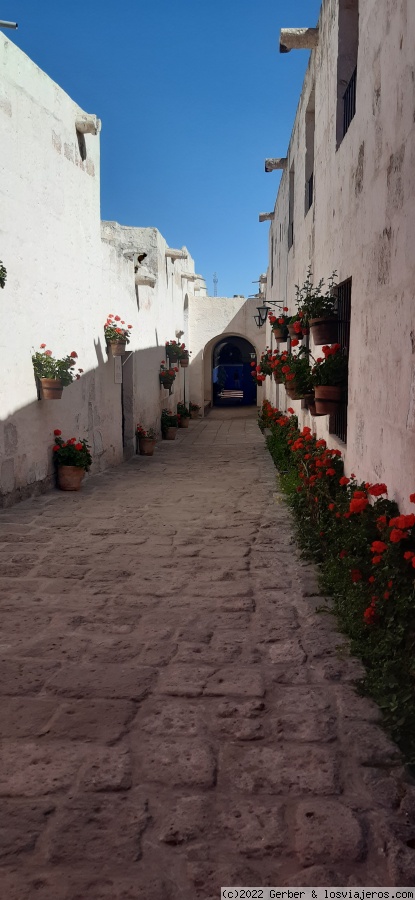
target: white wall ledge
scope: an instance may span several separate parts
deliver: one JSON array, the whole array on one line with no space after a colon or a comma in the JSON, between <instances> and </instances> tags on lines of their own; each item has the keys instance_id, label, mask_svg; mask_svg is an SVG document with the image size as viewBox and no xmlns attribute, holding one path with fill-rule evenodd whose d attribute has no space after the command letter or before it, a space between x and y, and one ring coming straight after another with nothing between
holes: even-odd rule
<instances>
[{"instance_id":1,"label":"white wall ledge","mask_svg":"<svg viewBox=\"0 0 415 900\"><path fill-rule=\"evenodd\" d=\"M169 248L167 248L165 252L165 256L172 259L174 261L178 259L188 259L188 254L186 250L180 250Z\"/></svg>"},{"instance_id":2,"label":"white wall ledge","mask_svg":"<svg viewBox=\"0 0 415 900\"><path fill-rule=\"evenodd\" d=\"M101 130L101 120L94 115L85 114L81 114L76 117L75 124L77 132L84 134L90 134L97 135Z\"/></svg>"}]
</instances>

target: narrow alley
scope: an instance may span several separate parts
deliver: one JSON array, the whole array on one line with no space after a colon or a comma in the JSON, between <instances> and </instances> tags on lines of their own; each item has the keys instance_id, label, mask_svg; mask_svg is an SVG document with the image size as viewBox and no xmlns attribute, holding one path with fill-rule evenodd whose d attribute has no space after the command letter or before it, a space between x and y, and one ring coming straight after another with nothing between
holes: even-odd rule
<instances>
[{"instance_id":1,"label":"narrow alley","mask_svg":"<svg viewBox=\"0 0 415 900\"><path fill-rule=\"evenodd\" d=\"M274 467L256 422L256 411L214 411L178 434L176 442L160 441L153 458L140 457L86 480L80 493L51 492L1 512L1 729L0 794L1 895L12 900L219 900L221 885L413 885L415 870L411 846L415 791L406 781L399 753L380 728L378 708L355 693L352 682L361 676L361 665L350 657L318 590L315 569L301 560L293 539L290 514L277 490Z\"/></svg>"}]
</instances>

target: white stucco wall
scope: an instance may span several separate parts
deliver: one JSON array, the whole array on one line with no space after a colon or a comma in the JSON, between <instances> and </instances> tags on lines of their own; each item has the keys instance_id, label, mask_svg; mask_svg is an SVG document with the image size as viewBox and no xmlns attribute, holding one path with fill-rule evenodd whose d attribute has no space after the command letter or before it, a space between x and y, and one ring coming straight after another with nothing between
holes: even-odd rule
<instances>
[{"instance_id":1,"label":"white stucco wall","mask_svg":"<svg viewBox=\"0 0 415 900\"><path fill-rule=\"evenodd\" d=\"M212 353L215 345L222 335L226 334L245 338L252 343L259 358L265 346L265 328L258 329L253 318L257 311L258 300L247 300L240 297L232 298L189 295L189 339L192 352L191 361L191 400L204 408L212 399ZM257 397L258 403L262 402L263 388L258 388Z\"/></svg>"},{"instance_id":2,"label":"white stucco wall","mask_svg":"<svg viewBox=\"0 0 415 900\"><path fill-rule=\"evenodd\" d=\"M360 0L359 38L356 115L340 145L336 150L336 100L339 0L324 0L320 18L320 43L311 57L292 132L286 169L282 176L275 209L275 217L269 229L269 248L274 242L274 265L269 260L267 296L285 301L291 312L295 311L295 284L302 284L311 262L316 281L337 269L339 283L352 277L352 300L349 377L348 432L347 447L328 434L328 418L311 419L299 402L288 401L297 410L303 423L312 424L317 433L344 452L347 472L354 471L360 479L385 481L403 509L408 508L408 494L415 484L415 457L413 451L415 429L415 306L414 302L415 264L412 239L415 232L415 74L413 51L415 36L415 7L404 0L380 5L376 0ZM305 216L304 205L305 177L305 113L313 85L316 105L315 126L314 204ZM294 246L287 250L289 171L295 167ZM284 407L285 391L268 384L267 393ZM289 77L290 56L285 57Z\"/></svg>"},{"instance_id":3,"label":"white stucco wall","mask_svg":"<svg viewBox=\"0 0 415 900\"><path fill-rule=\"evenodd\" d=\"M166 339L175 339L175 330L184 330L184 297L189 283L180 276L183 271L195 272L192 258L173 261L165 256L167 244L156 229L123 229L115 223L104 223L101 240L99 166L99 136L85 134L86 160L82 161L75 125L76 116L83 111L24 54L0 33L0 162L3 174L0 185L0 256L7 268L7 284L0 294L8 325L1 335L2 378L0 382L0 499L5 504L48 485L52 473L51 450L54 428L59 427L65 436L86 436L92 445L94 472L120 462L133 451L135 422L158 428L162 406L173 408L182 397L184 373L181 369L171 398L160 388L158 374ZM84 373L81 380L64 389L61 401L38 401L31 356L42 342L59 358L75 350ZM111 311L132 325L131 358L125 360L123 389L114 379L114 361L107 354L102 326ZM148 251L148 265L156 277L156 287L135 286L133 262L123 256L123 248L137 244ZM122 420L122 390L126 425L123 447Z\"/></svg>"}]
</instances>

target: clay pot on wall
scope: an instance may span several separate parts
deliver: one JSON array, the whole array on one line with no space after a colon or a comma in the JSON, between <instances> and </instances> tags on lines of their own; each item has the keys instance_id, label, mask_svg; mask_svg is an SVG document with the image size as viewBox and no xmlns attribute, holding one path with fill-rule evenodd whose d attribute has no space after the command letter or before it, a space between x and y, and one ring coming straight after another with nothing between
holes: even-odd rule
<instances>
[{"instance_id":1,"label":"clay pot on wall","mask_svg":"<svg viewBox=\"0 0 415 900\"><path fill-rule=\"evenodd\" d=\"M180 359L180 366L183 368L188 367L189 363L189 359L188 357L184 357Z\"/></svg>"},{"instance_id":2,"label":"clay pot on wall","mask_svg":"<svg viewBox=\"0 0 415 900\"><path fill-rule=\"evenodd\" d=\"M189 426L189 421L190 421L189 417L186 417L182 416L179 423L179 427L182 428L188 428Z\"/></svg>"},{"instance_id":3,"label":"clay pot on wall","mask_svg":"<svg viewBox=\"0 0 415 900\"><path fill-rule=\"evenodd\" d=\"M63 391L63 387L61 381L57 379L40 378L41 393L42 399L46 400L61 399Z\"/></svg>"},{"instance_id":4,"label":"clay pot on wall","mask_svg":"<svg viewBox=\"0 0 415 900\"><path fill-rule=\"evenodd\" d=\"M279 342L283 342L283 343L287 341L288 333L288 329L284 326L280 326L282 327L274 327L273 329L273 333L276 341Z\"/></svg>"},{"instance_id":5,"label":"clay pot on wall","mask_svg":"<svg viewBox=\"0 0 415 900\"><path fill-rule=\"evenodd\" d=\"M276 384L281 384L283 383L283 377L276 372L273 372L273 378Z\"/></svg>"},{"instance_id":6,"label":"clay pot on wall","mask_svg":"<svg viewBox=\"0 0 415 900\"><path fill-rule=\"evenodd\" d=\"M156 442L154 439L146 438L139 438L138 444L139 446L139 451L140 455L152 456L154 454L154 450Z\"/></svg>"},{"instance_id":7,"label":"clay pot on wall","mask_svg":"<svg viewBox=\"0 0 415 900\"><path fill-rule=\"evenodd\" d=\"M191 419L198 419L199 415L199 411L197 410L192 410L191 413Z\"/></svg>"},{"instance_id":8,"label":"clay pot on wall","mask_svg":"<svg viewBox=\"0 0 415 900\"><path fill-rule=\"evenodd\" d=\"M118 341L110 341L110 345L113 357L117 356L121 356L125 354L126 350L126 342Z\"/></svg>"},{"instance_id":9,"label":"clay pot on wall","mask_svg":"<svg viewBox=\"0 0 415 900\"><path fill-rule=\"evenodd\" d=\"M85 475L85 470L78 466L59 466L57 470L58 486L61 490L68 491L79 491L81 488L82 481Z\"/></svg>"},{"instance_id":10,"label":"clay pot on wall","mask_svg":"<svg viewBox=\"0 0 415 900\"><path fill-rule=\"evenodd\" d=\"M293 400L298 400L304 398L304 394L298 390L294 381L293 381L285 386L287 395Z\"/></svg>"},{"instance_id":11,"label":"clay pot on wall","mask_svg":"<svg viewBox=\"0 0 415 900\"><path fill-rule=\"evenodd\" d=\"M302 329L298 330L297 331L294 324L289 324L288 327L289 336L293 339L301 339L302 337Z\"/></svg>"},{"instance_id":12,"label":"clay pot on wall","mask_svg":"<svg viewBox=\"0 0 415 900\"><path fill-rule=\"evenodd\" d=\"M315 406L317 415L330 415L339 411L341 408L344 396L344 389L340 386L315 386Z\"/></svg>"},{"instance_id":13,"label":"clay pot on wall","mask_svg":"<svg viewBox=\"0 0 415 900\"><path fill-rule=\"evenodd\" d=\"M323 317L310 320L310 329L314 344L319 345L335 343L337 341L338 333L338 321L336 317Z\"/></svg>"}]
</instances>

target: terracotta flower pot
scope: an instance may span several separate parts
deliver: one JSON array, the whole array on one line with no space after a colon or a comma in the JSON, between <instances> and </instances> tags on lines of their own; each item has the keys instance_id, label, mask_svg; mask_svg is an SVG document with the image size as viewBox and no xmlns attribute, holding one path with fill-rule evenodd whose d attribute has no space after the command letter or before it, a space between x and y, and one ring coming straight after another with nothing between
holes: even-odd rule
<instances>
[{"instance_id":1,"label":"terracotta flower pot","mask_svg":"<svg viewBox=\"0 0 415 900\"><path fill-rule=\"evenodd\" d=\"M160 375L160 382L162 386L166 389L170 389L173 383L174 379L173 379Z\"/></svg>"},{"instance_id":2,"label":"terracotta flower pot","mask_svg":"<svg viewBox=\"0 0 415 900\"><path fill-rule=\"evenodd\" d=\"M180 419L179 426L181 428L188 428L189 426L189 421L190 421L189 417L183 417Z\"/></svg>"},{"instance_id":3,"label":"terracotta flower pot","mask_svg":"<svg viewBox=\"0 0 415 900\"><path fill-rule=\"evenodd\" d=\"M166 350L166 355L169 358L170 362L177 362L179 357L178 356L177 352L175 352L170 346L169 348L166 344L165 352Z\"/></svg>"},{"instance_id":4,"label":"terracotta flower pot","mask_svg":"<svg viewBox=\"0 0 415 900\"><path fill-rule=\"evenodd\" d=\"M290 383L285 384L286 392L291 399L295 400L304 399L304 393L299 390L296 385L294 381Z\"/></svg>"},{"instance_id":5,"label":"terracotta flower pot","mask_svg":"<svg viewBox=\"0 0 415 900\"><path fill-rule=\"evenodd\" d=\"M283 377L279 374L277 372L273 372L273 377L274 381L278 384L282 384L283 382Z\"/></svg>"},{"instance_id":6,"label":"terracotta flower pot","mask_svg":"<svg viewBox=\"0 0 415 900\"><path fill-rule=\"evenodd\" d=\"M153 455L156 442L155 439L145 438L139 438L139 451L140 455L152 456Z\"/></svg>"},{"instance_id":7,"label":"terracotta flower pot","mask_svg":"<svg viewBox=\"0 0 415 900\"><path fill-rule=\"evenodd\" d=\"M192 410L191 413L191 419L197 419L199 416L199 410Z\"/></svg>"},{"instance_id":8,"label":"terracotta flower pot","mask_svg":"<svg viewBox=\"0 0 415 900\"><path fill-rule=\"evenodd\" d=\"M282 326L278 327L274 327L273 329L273 333L275 338L277 342L286 342L288 334L288 330L285 326Z\"/></svg>"},{"instance_id":9,"label":"terracotta flower pot","mask_svg":"<svg viewBox=\"0 0 415 900\"><path fill-rule=\"evenodd\" d=\"M180 366L183 368L188 367L189 363L189 358L181 358L180 361Z\"/></svg>"},{"instance_id":10,"label":"terracotta flower pot","mask_svg":"<svg viewBox=\"0 0 415 900\"><path fill-rule=\"evenodd\" d=\"M321 318L310 319L310 328L312 337L315 345L319 345L335 343L337 341L338 333L338 321L336 317L321 317Z\"/></svg>"},{"instance_id":11,"label":"terracotta flower pot","mask_svg":"<svg viewBox=\"0 0 415 900\"><path fill-rule=\"evenodd\" d=\"M57 379L41 378L40 380L42 399L47 400L57 399L61 399L63 391L63 387L61 381Z\"/></svg>"},{"instance_id":12,"label":"terracotta flower pot","mask_svg":"<svg viewBox=\"0 0 415 900\"><path fill-rule=\"evenodd\" d=\"M122 341L110 341L110 345L113 357L117 356L121 356L125 354L126 350L126 342Z\"/></svg>"},{"instance_id":13,"label":"terracotta flower pot","mask_svg":"<svg viewBox=\"0 0 415 900\"><path fill-rule=\"evenodd\" d=\"M324 414L316 412L316 406L315 402L310 401L308 404L307 408L310 413L312 417L317 417Z\"/></svg>"},{"instance_id":14,"label":"terracotta flower pot","mask_svg":"<svg viewBox=\"0 0 415 900\"><path fill-rule=\"evenodd\" d=\"M341 408L344 394L342 386L315 386L315 399L316 415L329 415L337 412Z\"/></svg>"},{"instance_id":15,"label":"terracotta flower pot","mask_svg":"<svg viewBox=\"0 0 415 900\"><path fill-rule=\"evenodd\" d=\"M177 431L177 427L172 426L168 426L163 432L163 439L168 440L175 440Z\"/></svg>"},{"instance_id":16,"label":"terracotta flower pot","mask_svg":"<svg viewBox=\"0 0 415 900\"><path fill-rule=\"evenodd\" d=\"M82 468L77 466L58 466L57 472L58 476L58 485L61 490L68 491L79 491L86 471Z\"/></svg>"}]
</instances>

